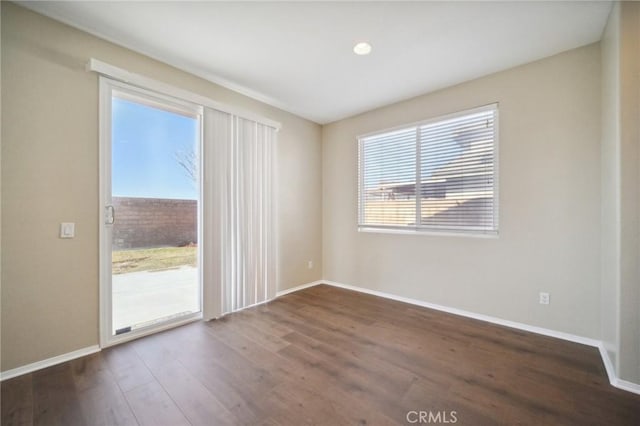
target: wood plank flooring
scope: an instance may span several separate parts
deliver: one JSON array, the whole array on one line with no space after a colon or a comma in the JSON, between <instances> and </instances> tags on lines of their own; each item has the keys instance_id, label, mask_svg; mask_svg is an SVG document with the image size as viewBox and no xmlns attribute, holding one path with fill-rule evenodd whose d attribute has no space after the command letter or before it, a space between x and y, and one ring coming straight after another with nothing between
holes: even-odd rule
<instances>
[{"instance_id":1,"label":"wood plank flooring","mask_svg":"<svg viewBox=\"0 0 640 426\"><path fill-rule=\"evenodd\" d=\"M2 382L2 425L307 425L376 425L419 424L421 414L423 423L454 423L462 425L522 424L527 425L640 425L640 396L610 387L597 349L358 293L322 285L284 296L274 302L229 315L218 321L195 323L114 347L89 356Z\"/></svg>"}]
</instances>

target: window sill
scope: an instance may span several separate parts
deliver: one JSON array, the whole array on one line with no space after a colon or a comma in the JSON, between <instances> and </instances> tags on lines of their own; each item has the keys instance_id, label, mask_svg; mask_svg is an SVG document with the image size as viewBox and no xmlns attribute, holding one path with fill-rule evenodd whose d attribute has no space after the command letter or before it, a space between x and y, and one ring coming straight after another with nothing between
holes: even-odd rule
<instances>
[{"instance_id":1,"label":"window sill","mask_svg":"<svg viewBox=\"0 0 640 426\"><path fill-rule=\"evenodd\" d=\"M419 230L411 229L411 230L387 228L365 227L358 227L358 233L374 233L389 234L412 235L448 237L463 237L487 239L499 239L499 235L498 231L488 232L466 232L423 230Z\"/></svg>"}]
</instances>

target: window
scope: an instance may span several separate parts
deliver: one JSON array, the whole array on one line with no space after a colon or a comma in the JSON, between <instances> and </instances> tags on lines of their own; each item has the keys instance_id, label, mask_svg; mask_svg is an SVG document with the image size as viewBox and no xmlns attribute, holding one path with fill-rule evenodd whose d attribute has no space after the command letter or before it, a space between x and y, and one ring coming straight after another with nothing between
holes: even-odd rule
<instances>
[{"instance_id":1,"label":"window","mask_svg":"<svg viewBox=\"0 0 640 426\"><path fill-rule=\"evenodd\" d=\"M397 129L379 132L359 137L359 230L386 230L434 231L496 234L498 229L497 166L497 132L498 114L497 103L426 121Z\"/></svg>"}]
</instances>

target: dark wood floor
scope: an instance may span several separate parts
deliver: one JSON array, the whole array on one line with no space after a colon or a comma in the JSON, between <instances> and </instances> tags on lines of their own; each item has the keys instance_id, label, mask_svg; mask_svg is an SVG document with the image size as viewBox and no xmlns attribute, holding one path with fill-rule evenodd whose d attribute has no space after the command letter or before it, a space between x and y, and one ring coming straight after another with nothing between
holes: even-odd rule
<instances>
[{"instance_id":1,"label":"dark wood floor","mask_svg":"<svg viewBox=\"0 0 640 426\"><path fill-rule=\"evenodd\" d=\"M326 286L317 286L209 323L195 323L108 349L96 354L3 382L2 387L2 425L213 425L232 424L255 425L290 425L407 424L419 419L421 411L425 421L471 425L512 424L549 425L640 425L640 397L611 387L596 349L396 302Z\"/></svg>"}]
</instances>

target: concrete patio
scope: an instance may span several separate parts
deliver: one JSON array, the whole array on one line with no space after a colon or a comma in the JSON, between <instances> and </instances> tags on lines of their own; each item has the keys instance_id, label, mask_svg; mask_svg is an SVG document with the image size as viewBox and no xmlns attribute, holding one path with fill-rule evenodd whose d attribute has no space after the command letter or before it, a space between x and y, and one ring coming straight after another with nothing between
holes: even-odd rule
<instances>
[{"instance_id":1,"label":"concrete patio","mask_svg":"<svg viewBox=\"0 0 640 426\"><path fill-rule=\"evenodd\" d=\"M136 328L161 319L174 317L184 314L200 311L200 292L198 282L198 269L190 266L183 266L179 268L152 272L146 271L112 275L113 299L113 331L129 326Z\"/></svg>"}]
</instances>

